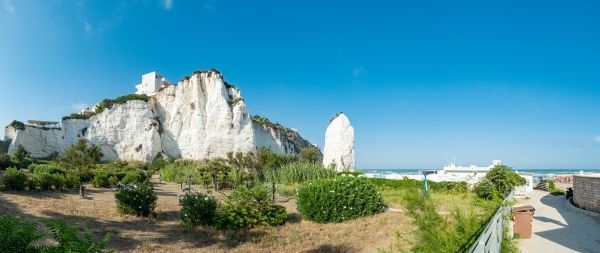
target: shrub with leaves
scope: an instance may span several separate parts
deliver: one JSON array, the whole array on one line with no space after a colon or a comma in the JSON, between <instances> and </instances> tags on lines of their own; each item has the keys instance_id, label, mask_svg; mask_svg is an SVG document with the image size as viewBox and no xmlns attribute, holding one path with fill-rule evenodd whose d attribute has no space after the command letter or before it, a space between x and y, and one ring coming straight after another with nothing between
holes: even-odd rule
<instances>
[{"instance_id":1,"label":"shrub with leaves","mask_svg":"<svg viewBox=\"0 0 600 253\"><path fill-rule=\"evenodd\" d=\"M28 178L26 174L22 171L15 168L8 168L2 178L2 183L4 186L6 190L13 190L20 191L24 190L27 186L27 182Z\"/></svg>"},{"instance_id":2,"label":"shrub with leaves","mask_svg":"<svg viewBox=\"0 0 600 253\"><path fill-rule=\"evenodd\" d=\"M129 185L122 189L117 192L115 196L117 204L117 209L122 213L126 214L130 214L138 216L142 216L146 217L156 208L157 196L153 189L152 183L148 182L142 183L136 183Z\"/></svg>"},{"instance_id":3,"label":"shrub with leaves","mask_svg":"<svg viewBox=\"0 0 600 253\"><path fill-rule=\"evenodd\" d=\"M91 234L89 231L85 231L83 238L80 238L79 232L80 228L75 225L68 226L61 220L57 220L55 221L43 221L43 223L48 229L51 236L60 244L57 246L52 246L47 249L46 252L67 252L92 253L111 252L104 249L111 237L110 233L105 235L99 243L94 242Z\"/></svg>"},{"instance_id":4,"label":"shrub with leaves","mask_svg":"<svg viewBox=\"0 0 600 253\"><path fill-rule=\"evenodd\" d=\"M30 153L21 145L20 145L12 152L11 156L12 160L16 166L19 166L19 168L26 168L30 163L31 165L31 160Z\"/></svg>"},{"instance_id":5,"label":"shrub with leaves","mask_svg":"<svg viewBox=\"0 0 600 253\"><path fill-rule=\"evenodd\" d=\"M64 168L68 169L72 169L78 171L80 177L83 181L87 181L93 178L92 170L94 169L96 164L100 163L103 155L99 147L95 145L88 145L88 141L84 139L80 139L78 142L68 149L63 157L59 158L59 162Z\"/></svg>"},{"instance_id":6,"label":"shrub with leaves","mask_svg":"<svg viewBox=\"0 0 600 253\"><path fill-rule=\"evenodd\" d=\"M383 205L381 196L376 190L375 186L367 181L365 178L343 177L310 181L305 183L299 188L297 200L298 209L305 218L319 223L340 222L360 217L372 215L383 210Z\"/></svg>"},{"instance_id":7,"label":"shrub with leaves","mask_svg":"<svg viewBox=\"0 0 600 253\"><path fill-rule=\"evenodd\" d=\"M480 198L485 199L492 199L497 195L497 191L494 185L488 180L483 180L481 181L475 185L474 189L473 189L475 194Z\"/></svg>"},{"instance_id":8,"label":"shrub with leaves","mask_svg":"<svg viewBox=\"0 0 600 253\"><path fill-rule=\"evenodd\" d=\"M15 165L12 161L11 157L8 155L0 153L0 169L4 170L4 169L15 166Z\"/></svg>"},{"instance_id":9,"label":"shrub with leaves","mask_svg":"<svg viewBox=\"0 0 600 253\"><path fill-rule=\"evenodd\" d=\"M13 218L8 216L0 215L0 252L34 252L38 251L35 245L39 241L45 237L45 234L37 230L37 225L33 222L22 219L18 217Z\"/></svg>"},{"instance_id":10,"label":"shrub with leaves","mask_svg":"<svg viewBox=\"0 0 600 253\"><path fill-rule=\"evenodd\" d=\"M94 177L92 181L92 185L96 188L110 187L109 177L108 173L103 171L99 171L99 172L94 173Z\"/></svg>"},{"instance_id":11,"label":"shrub with leaves","mask_svg":"<svg viewBox=\"0 0 600 253\"><path fill-rule=\"evenodd\" d=\"M216 213L217 206L217 202L214 197L203 193L187 193L180 201L181 208L180 215L180 219L184 224L193 226L200 225L211 225Z\"/></svg>"},{"instance_id":12,"label":"shrub with leaves","mask_svg":"<svg viewBox=\"0 0 600 253\"><path fill-rule=\"evenodd\" d=\"M514 187L524 185L527 181L522 177L517 174L518 173L513 172L511 168L505 165L498 165L490 169L486 174L485 179L488 180L496 187L497 191L505 195L509 193Z\"/></svg>"},{"instance_id":13,"label":"shrub with leaves","mask_svg":"<svg viewBox=\"0 0 600 253\"><path fill-rule=\"evenodd\" d=\"M249 189L243 186L235 189L227 198L223 204L218 209L217 215L215 218L215 227L221 229L228 229L251 228L257 226L271 226L284 224L287 220L287 213L285 213L285 208L277 206L273 203L268 189L261 187L257 187Z\"/></svg>"}]
</instances>

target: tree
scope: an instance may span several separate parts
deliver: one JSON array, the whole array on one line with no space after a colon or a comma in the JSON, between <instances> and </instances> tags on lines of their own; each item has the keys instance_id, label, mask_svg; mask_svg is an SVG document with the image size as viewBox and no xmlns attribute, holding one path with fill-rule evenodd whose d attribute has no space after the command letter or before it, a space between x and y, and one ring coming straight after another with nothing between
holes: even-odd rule
<instances>
[{"instance_id":1,"label":"tree","mask_svg":"<svg viewBox=\"0 0 600 253\"><path fill-rule=\"evenodd\" d=\"M59 158L61 165L68 169L74 169L79 172L80 176L83 180L88 180L93 176L91 171L95 166L95 165L101 161L103 155L99 147L95 145L88 145L88 141L85 139L80 139L78 142L68 149L63 157Z\"/></svg>"},{"instance_id":2,"label":"tree","mask_svg":"<svg viewBox=\"0 0 600 253\"><path fill-rule=\"evenodd\" d=\"M490 181L495 187L497 191L505 195L509 193L514 187L524 185L527 181L522 177L517 174L518 173L513 172L511 168L505 165L497 165L491 169L486 175L485 179Z\"/></svg>"},{"instance_id":3,"label":"tree","mask_svg":"<svg viewBox=\"0 0 600 253\"><path fill-rule=\"evenodd\" d=\"M490 180L485 179L480 182L474 187L474 191L477 195L479 198L488 199L488 200L494 198L494 195L495 197L497 191L494 184L489 181Z\"/></svg>"},{"instance_id":4,"label":"tree","mask_svg":"<svg viewBox=\"0 0 600 253\"><path fill-rule=\"evenodd\" d=\"M225 160L221 159L216 159L211 161L210 161L205 165L200 168L201 174L207 174L210 176L214 190L219 190L219 180L222 184L226 181L229 174L232 168L226 164Z\"/></svg>"},{"instance_id":5,"label":"tree","mask_svg":"<svg viewBox=\"0 0 600 253\"><path fill-rule=\"evenodd\" d=\"M30 162L31 158L29 152L21 145L19 145L16 150L12 153L11 157L14 163L16 163L20 168L27 167Z\"/></svg>"},{"instance_id":6,"label":"tree","mask_svg":"<svg viewBox=\"0 0 600 253\"><path fill-rule=\"evenodd\" d=\"M304 162L315 163L321 163L322 159L320 155L319 149L313 146L311 147L302 148L300 154L300 161Z\"/></svg>"},{"instance_id":7,"label":"tree","mask_svg":"<svg viewBox=\"0 0 600 253\"><path fill-rule=\"evenodd\" d=\"M297 161L299 159L295 156L291 155L281 155L276 153L270 149L262 147L264 148L259 149L258 156L258 162L260 169L264 170L267 169L276 169L280 167L285 164Z\"/></svg>"}]
</instances>

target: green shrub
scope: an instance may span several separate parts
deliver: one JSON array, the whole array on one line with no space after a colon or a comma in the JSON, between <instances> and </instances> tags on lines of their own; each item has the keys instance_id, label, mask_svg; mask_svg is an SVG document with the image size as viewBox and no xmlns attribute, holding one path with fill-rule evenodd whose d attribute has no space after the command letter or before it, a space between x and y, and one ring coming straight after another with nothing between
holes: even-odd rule
<instances>
[{"instance_id":1,"label":"green shrub","mask_svg":"<svg viewBox=\"0 0 600 253\"><path fill-rule=\"evenodd\" d=\"M405 177L401 180L397 180L381 178L367 178L368 181L374 185L379 188L396 189L423 189L423 181L419 180L411 179ZM430 188L433 182L429 181L428 180L428 184L430 184Z\"/></svg>"},{"instance_id":2,"label":"green shrub","mask_svg":"<svg viewBox=\"0 0 600 253\"><path fill-rule=\"evenodd\" d=\"M268 169L264 170L265 177L267 181L274 181L278 183L288 184L299 183L310 180L319 179L332 178L337 176L338 174L335 170L327 169L320 164L312 163L293 162L293 163L286 164L276 169Z\"/></svg>"},{"instance_id":3,"label":"green shrub","mask_svg":"<svg viewBox=\"0 0 600 253\"><path fill-rule=\"evenodd\" d=\"M147 180L147 178L144 172L140 170L136 170L134 171L128 171L125 175L121 181L122 184L139 183L143 182Z\"/></svg>"},{"instance_id":4,"label":"green shrub","mask_svg":"<svg viewBox=\"0 0 600 253\"><path fill-rule=\"evenodd\" d=\"M111 237L110 233L105 235L99 243L94 242L92 235L89 231L85 231L82 238L80 238L80 229L76 225L68 226L61 220L54 221L43 221L43 223L48 229L51 236L58 242L58 246L49 246L47 252L67 252L90 253L94 253L111 252L104 249Z\"/></svg>"},{"instance_id":5,"label":"green shrub","mask_svg":"<svg viewBox=\"0 0 600 253\"><path fill-rule=\"evenodd\" d=\"M20 168L25 168L31 164L31 158L29 152L21 145L20 145L12 152L11 157L12 161Z\"/></svg>"},{"instance_id":6,"label":"green shrub","mask_svg":"<svg viewBox=\"0 0 600 253\"><path fill-rule=\"evenodd\" d=\"M251 228L257 226L268 226L284 224L287 219L287 214L281 214L286 211L273 203L269 191L263 187L257 187L249 189L243 186L237 188L228 196L223 205L219 207L214 223L215 227L221 229L228 229Z\"/></svg>"},{"instance_id":7,"label":"green shrub","mask_svg":"<svg viewBox=\"0 0 600 253\"><path fill-rule=\"evenodd\" d=\"M13 127L16 130L25 130L25 125L24 123L20 121L15 120L11 122L8 126L9 126Z\"/></svg>"},{"instance_id":8,"label":"green shrub","mask_svg":"<svg viewBox=\"0 0 600 253\"><path fill-rule=\"evenodd\" d=\"M272 169L276 169L286 164L297 161L299 159L295 156L291 155L284 155L278 154L268 148L259 148L257 158L259 166L262 170Z\"/></svg>"},{"instance_id":9,"label":"green shrub","mask_svg":"<svg viewBox=\"0 0 600 253\"><path fill-rule=\"evenodd\" d=\"M80 183L80 179L79 174L73 171L68 171L65 175L65 187L68 189L76 189L79 187Z\"/></svg>"},{"instance_id":10,"label":"green shrub","mask_svg":"<svg viewBox=\"0 0 600 253\"><path fill-rule=\"evenodd\" d=\"M92 185L97 188L100 188L109 187L110 185L108 173L103 171L99 171L94 174L94 177L92 181Z\"/></svg>"},{"instance_id":11,"label":"green shrub","mask_svg":"<svg viewBox=\"0 0 600 253\"><path fill-rule=\"evenodd\" d=\"M513 172L511 168L507 166L503 165L498 165L490 169L486 174L485 179L489 180L496 188L498 192L507 195L514 187L524 185L527 181L522 177L517 174L518 173Z\"/></svg>"},{"instance_id":12,"label":"green shrub","mask_svg":"<svg viewBox=\"0 0 600 253\"><path fill-rule=\"evenodd\" d=\"M300 154L300 161L308 163L319 163L319 165L322 161L321 153L320 150L316 147L312 146L310 147L302 148Z\"/></svg>"},{"instance_id":13,"label":"green shrub","mask_svg":"<svg viewBox=\"0 0 600 253\"><path fill-rule=\"evenodd\" d=\"M71 147L67 149L65 155L59 158L58 160L61 166L66 169L71 170L76 170L78 173L82 181L88 181L94 177L92 170L95 168L96 164L100 163L103 155L99 147L95 145L88 145L88 141L84 139L80 139L78 142Z\"/></svg>"},{"instance_id":14,"label":"green shrub","mask_svg":"<svg viewBox=\"0 0 600 253\"><path fill-rule=\"evenodd\" d=\"M8 168L5 173L2 179L3 184L6 190L13 190L20 191L24 190L27 186L27 182L28 178L26 174L22 171L15 168Z\"/></svg>"},{"instance_id":15,"label":"green shrub","mask_svg":"<svg viewBox=\"0 0 600 253\"><path fill-rule=\"evenodd\" d=\"M40 251L36 248L35 244L45 237L45 234L37 230L37 225L33 222L22 219L18 217L13 218L8 216L0 215L0 252L33 252Z\"/></svg>"},{"instance_id":16,"label":"green shrub","mask_svg":"<svg viewBox=\"0 0 600 253\"><path fill-rule=\"evenodd\" d=\"M33 175L32 176L32 177L36 183L36 186L40 188L38 189L45 190L50 190L54 189L58 190L62 189L65 185L66 184L64 175L58 174L51 174L44 172L41 173L37 173Z\"/></svg>"},{"instance_id":17,"label":"green shrub","mask_svg":"<svg viewBox=\"0 0 600 253\"><path fill-rule=\"evenodd\" d=\"M118 177L114 176L110 176L108 179L109 185L116 185L120 182L119 181Z\"/></svg>"},{"instance_id":18,"label":"green shrub","mask_svg":"<svg viewBox=\"0 0 600 253\"><path fill-rule=\"evenodd\" d=\"M55 164L33 164L28 167L29 172L33 174L40 174L44 173L53 174L60 174L64 175L66 172L63 168Z\"/></svg>"},{"instance_id":19,"label":"green shrub","mask_svg":"<svg viewBox=\"0 0 600 253\"><path fill-rule=\"evenodd\" d=\"M138 216L142 216L146 217L155 209L157 200L157 196L153 189L152 183L147 182L142 183L135 183L124 188L118 191L115 196L117 204L117 209L122 213L126 214L130 214Z\"/></svg>"},{"instance_id":20,"label":"green shrub","mask_svg":"<svg viewBox=\"0 0 600 253\"><path fill-rule=\"evenodd\" d=\"M475 184L474 190L475 194L480 198L485 199L492 199L496 196L497 192L496 188L495 187L489 180L483 180L476 185Z\"/></svg>"},{"instance_id":21,"label":"green shrub","mask_svg":"<svg viewBox=\"0 0 600 253\"><path fill-rule=\"evenodd\" d=\"M8 155L4 154L0 154L0 169L3 170L8 168L11 167L15 166L15 165L12 161L11 157Z\"/></svg>"},{"instance_id":22,"label":"green shrub","mask_svg":"<svg viewBox=\"0 0 600 253\"><path fill-rule=\"evenodd\" d=\"M299 188L297 200L298 210L308 219L319 223L340 222L377 213L383 210L382 198L376 190L375 186L363 178L341 177L330 179L324 179L306 182Z\"/></svg>"},{"instance_id":23,"label":"green shrub","mask_svg":"<svg viewBox=\"0 0 600 253\"><path fill-rule=\"evenodd\" d=\"M213 196L207 195L203 193L189 193L184 196L180 201L181 209L180 213L180 217L181 221L185 224L194 226L199 225L211 225L214 218L216 214L217 202Z\"/></svg>"}]
</instances>

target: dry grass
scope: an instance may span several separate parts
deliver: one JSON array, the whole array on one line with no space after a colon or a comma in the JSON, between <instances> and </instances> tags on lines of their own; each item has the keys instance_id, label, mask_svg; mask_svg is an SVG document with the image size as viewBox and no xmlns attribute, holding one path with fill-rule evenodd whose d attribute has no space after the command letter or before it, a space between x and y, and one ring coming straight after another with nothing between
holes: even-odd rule
<instances>
[{"instance_id":1,"label":"dry grass","mask_svg":"<svg viewBox=\"0 0 600 253\"><path fill-rule=\"evenodd\" d=\"M90 229L97 238L110 231L113 235L108 247L119 252L377 252L379 247L389 250L398 230L403 238L408 238L407 242L413 241L415 227L412 223L412 219L402 212L390 212L337 224L318 224L303 220L296 210L296 204L294 198L281 203L285 206L289 214L289 222L285 226L272 228L259 228L236 232L217 231L205 228L187 229L179 224L179 216L178 195L180 191L180 185L170 184L157 185L156 189L159 197L155 218L139 218L117 214L113 191L109 189L89 189L89 199L80 199L77 193L27 192L0 192L0 214L32 218L61 218L69 223L73 223ZM399 246L401 250L410 249L408 242ZM214 193L219 199L224 197L224 193Z\"/></svg>"}]
</instances>

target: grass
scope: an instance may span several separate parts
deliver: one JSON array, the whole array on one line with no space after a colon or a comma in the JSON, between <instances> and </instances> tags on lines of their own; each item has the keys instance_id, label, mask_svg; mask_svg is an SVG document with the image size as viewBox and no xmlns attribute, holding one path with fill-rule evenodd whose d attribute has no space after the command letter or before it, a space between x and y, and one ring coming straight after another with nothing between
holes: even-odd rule
<instances>
[{"instance_id":1,"label":"grass","mask_svg":"<svg viewBox=\"0 0 600 253\"><path fill-rule=\"evenodd\" d=\"M339 174L334 170L328 169L324 167L320 164L312 163L295 162L288 164L284 165L279 168L275 169L269 169L264 171L266 180L269 181L274 181L281 184L288 184L301 183L305 181L317 179L333 178Z\"/></svg>"}]
</instances>

